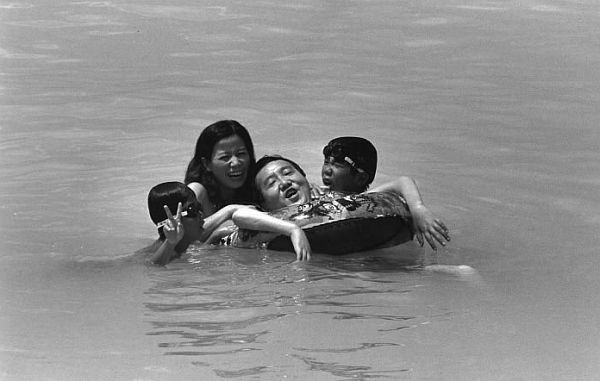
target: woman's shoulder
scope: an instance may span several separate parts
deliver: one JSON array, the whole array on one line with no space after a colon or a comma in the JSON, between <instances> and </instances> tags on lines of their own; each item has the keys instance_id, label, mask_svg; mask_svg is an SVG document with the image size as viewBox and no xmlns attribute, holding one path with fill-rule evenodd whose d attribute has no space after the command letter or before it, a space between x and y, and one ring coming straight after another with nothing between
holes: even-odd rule
<instances>
[{"instance_id":1,"label":"woman's shoulder","mask_svg":"<svg viewBox=\"0 0 600 381\"><path fill-rule=\"evenodd\" d=\"M202 205L202 210L205 216L208 216L212 214L216 211L215 209L214 202L210 200L208 191L206 187L202 184L198 182L192 182L187 185L194 193L198 202Z\"/></svg>"},{"instance_id":2,"label":"woman's shoulder","mask_svg":"<svg viewBox=\"0 0 600 381\"><path fill-rule=\"evenodd\" d=\"M194 192L194 193L197 199L203 206L207 205L207 203L210 203L209 193L207 188L202 184L198 182L193 182L186 185Z\"/></svg>"},{"instance_id":3,"label":"woman's shoulder","mask_svg":"<svg viewBox=\"0 0 600 381\"><path fill-rule=\"evenodd\" d=\"M199 182L192 182L187 184L187 185L194 193L199 200L202 195L207 195L207 190L205 186Z\"/></svg>"}]
</instances>

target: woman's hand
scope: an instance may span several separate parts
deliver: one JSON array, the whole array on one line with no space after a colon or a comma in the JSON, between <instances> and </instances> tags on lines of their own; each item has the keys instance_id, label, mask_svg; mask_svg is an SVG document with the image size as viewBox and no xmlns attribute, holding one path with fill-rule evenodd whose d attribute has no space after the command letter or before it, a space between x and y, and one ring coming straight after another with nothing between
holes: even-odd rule
<instances>
[{"instance_id":1,"label":"woman's hand","mask_svg":"<svg viewBox=\"0 0 600 381\"><path fill-rule=\"evenodd\" d=\"M163 227L163 232L167 241L173 245L176 245L183 237L185 233L183 225L181 221L182 204L180 201L178 204L176 216L174 217L171 212L167 205L163 205L163 207L168 219L167 223Z\"/></svg>"},{"instance_id":2,"label":"woman's hand","mask_svg":"<svg viewBox=\"0 0 600 381\"><path fill-rule=\"evenodd\" d=\"M437 250L436 241L443 246L450 241L449 230L442 221L434 217L434 216L428 208L421 204L421 205L410 209L414 224L416 237L421 247L423 246L426 240L433 250Z\"/></svg>"},{"instance_id":3,"label":"woman's hand","mask_svg":"<svg viewBox=\"0 0 600 381\"><path fill-rule=\"evenodd\" d=\"M311 249L310 244L306 235L304 231L300 227L296 227L292 232L290 236L291 241L297 256L297 261L310 260L311 254Z\"/></svg>"}]
</instances>

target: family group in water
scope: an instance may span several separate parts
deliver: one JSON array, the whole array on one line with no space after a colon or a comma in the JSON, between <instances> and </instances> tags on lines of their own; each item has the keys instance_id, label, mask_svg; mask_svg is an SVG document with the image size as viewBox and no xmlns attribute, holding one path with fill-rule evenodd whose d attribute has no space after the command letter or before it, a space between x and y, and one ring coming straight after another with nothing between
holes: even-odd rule
<instances>
[{"instance_id":1,"label":"family group in water","mask_svg":"<svg viewBox=\"0 0 600 381\"><path fill-rule=\"evenodd\" d=\"M339 137L332 140L323 148L322 186L309 183L302 168L291 159L276 155L269 155L256 160L253 143L246 128L235 120L223 120L210 125L204 129L198 138L194 155L189 164L183 182L167 182L156 185L149 191L148 206L151 219L158 227L159 239L146 250L150 252L148 259L153 264L164 265L183 254L190 244L196 241L212 244L220 242L223 237L231 232L232 222L239 229L270 232L289 236L298 260L309 260L311 255L310 243L302 229L294 223L271 216L268 212L292 205L304 204L329 192L351 193L374 192L391 192L399 194L405 199L413 219L415 235L421 247L426 242L435 250L436 242L444 246L450 239L448 228L424 204L414 180L406 176L400 176L396 180L370 188L375 176L377 165L377 151L371 142L361 137Z\"/></svg>"}]
</instances>

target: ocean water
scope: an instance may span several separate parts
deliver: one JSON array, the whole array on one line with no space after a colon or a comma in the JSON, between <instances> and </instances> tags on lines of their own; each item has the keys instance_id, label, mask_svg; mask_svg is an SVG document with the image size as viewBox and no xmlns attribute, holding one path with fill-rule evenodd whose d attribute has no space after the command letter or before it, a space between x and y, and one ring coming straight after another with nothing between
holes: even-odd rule
<instances>
[{"instance_id":1,"label":"ocean water","mask_svg":"<svg viewBox=\"0 0 600 381\"><path fill-rule=\"evenodd\" d=\"M196 1L186 0L32 1L0 2L0 232L2 236L0 276L0 380L368 380L591 380L600 374L599 290L600 170L600 5L593 0L464 1ZM277 152L296 159L318 183L322 146L335 135L360 135L371 139L379 150L378 184L403 174L415 177L427 205L451 227L452 243L437 252L410 243L389 249L339 257L317 256L308 264L294 264L292 254L253 250L191 248L185 258L164 268L146 266L135 251L151 243L157 234L146 212L146 192L158 182L182 179L199 133L206 125L221 119L236 119L250 129L258 155ZM471 274L457 274L425 269L426 265L466 265L476 270Z\"/></svg>"}]
</instances>

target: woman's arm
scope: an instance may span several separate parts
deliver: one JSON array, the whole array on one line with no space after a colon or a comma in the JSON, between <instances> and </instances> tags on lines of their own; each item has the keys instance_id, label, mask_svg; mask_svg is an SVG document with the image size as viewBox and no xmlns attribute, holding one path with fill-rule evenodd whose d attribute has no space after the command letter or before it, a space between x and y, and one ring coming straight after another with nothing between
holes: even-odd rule
<instances>
[{"instance_id":1,"label":"woman's arm","mask_svg":"<svg viewBox=\"0 0 600 381\"><path fill-rule=\"evenodd\" d=\"M218 229L224 226L227 221L231 220L235 212L242 209L254 209L253 206L246 205L230 204L220 209L213 214L205 218L204 222L202 227L204 230L200 239L201 241L206 242L213 232Z\"/></svg>"},{"instance_id":2,"label":"woman's arm","mask_svg":"<svg viewBox=\"0 0 600 381\"><path fill-rule=\"evenodd\" d=\"M310 244L303 230L298 226L293 223L276 218L258 210L249 208L241 208L234 212L232 218L235 224L241 228L246 229L271 232L289 236L297 256L297 260L310 260L311 252Z\"/></svg>"},{"instance_id":3,"label":"woman's arm","mask_svg":"<svg viewBox=\"0 0 600 381\"><path fill-rule=\"evenodd\" d=\"M407 176L400 176L397 180L383 184L372 189L368 192L391 192L398 193L404 197L406 201L413 218L417 239L420 245L423 246L425 239L433 249L437 249L435 241L439 242L443 247L450 239L449 232L443 221L437 219L429 209L424 204L417 186L414 180Z\"/></svg>"}]
</instances>

